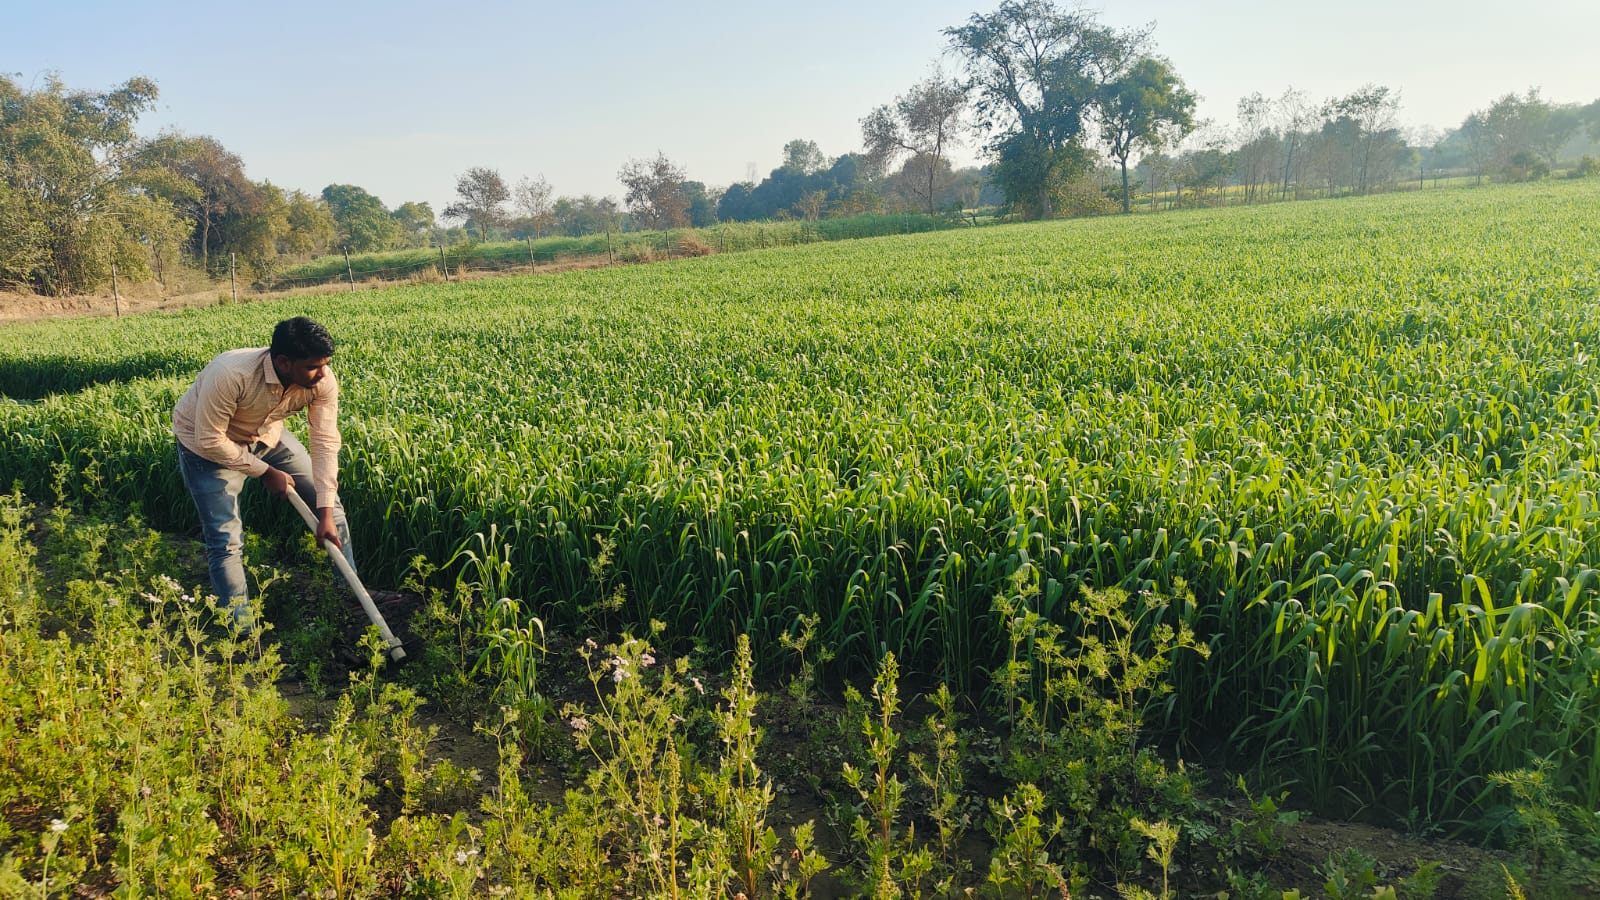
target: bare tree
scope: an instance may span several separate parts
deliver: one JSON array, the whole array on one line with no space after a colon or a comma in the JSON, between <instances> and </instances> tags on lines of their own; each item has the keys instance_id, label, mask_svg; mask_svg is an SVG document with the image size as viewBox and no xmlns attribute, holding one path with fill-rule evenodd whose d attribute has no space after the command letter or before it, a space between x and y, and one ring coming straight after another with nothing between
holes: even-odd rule
<instances>
[{"instance_id":1,"label":"bare tree","mask_svg":"<svg viewBox=\"0 0 1600 900\"><path fill-rule=\"evenodd\" d=\"M1254 202L1263 186L1271 182L1279 138L1272 127L1272 101L1257 92L1238 101L1237 114L1239 125L1239 146L1236 152L1238 173L1243 184L1247 203Z\"/></svg>"},{"instance_id":2,"label":"bare tree","mask_svg":"<svg viewBox=\"0 0 1600 900\"><path fill-rule=\"evenodd\" d=\"M553 190L542 174L537 179L530 179L525 177L519 181L515 193L515 205L518 211L531 222L536 240L554 224Z\"/></svg>"},{"instance_id":3,"label":"bare tree","mask_svg":"<svg viewBox=\"0 0 1600 900\"><path fill-rule=\"evenodd\" d=\"M457 192L461 200L446 207L443 213L444 218L464 221L469 229L478 230L480 240L487 240L490 229L502 223L505 217L502 205L511 197L504 181L496 170L485 167L471 167L457 181Z\"/></svg>"},{"instance_id":4,"label":"bare tree","mask_svg":"<svg viewBox=\"0 0 1600 900\"><path fill-rule=\"evenodd\" d=\"M1386 180L1394 146L1400 139L1397 124L1400 95L1386 86L1369 84L1347 96L1330 101L1324 114L1335 121L1347 119L1353 126L1354 146L1350 148L1356 172L1357 190L1367 194L1373 186Z\"/></svg>"},{"instance_id":5,"label":"bare tree","mask_svg":"<svg viewBox=\"0 0 1600 900\"><path fill-rule=\"evenodd\" d=\"M1295 177L1297 164L1304 164L1297 156L1308 139L1310 130L1317 121L1317 112L1304 92L1289 87L1277 102L1278 127L1282 136L1283 162L1281 196L1287 198L1291 181L1299 182Z\"/></svg>"},{"instance_id":6,"label":"bare tree","mask_svg":"<svg viewBox=\"0 0 1600 900\"><path fill-rule=\"evenodd\" d=\"M937 187L936 178L947 150L958 142L962 127L961 118L967 104L967 91L956 81L946 81L942 73L937 70L896 99L895 105L881 105L861 121L868 163L883 170L897 157L906 153L921 159L926 170L926 188L918 192L931 214L936 212Z\"/></svg>"}]
</instances>

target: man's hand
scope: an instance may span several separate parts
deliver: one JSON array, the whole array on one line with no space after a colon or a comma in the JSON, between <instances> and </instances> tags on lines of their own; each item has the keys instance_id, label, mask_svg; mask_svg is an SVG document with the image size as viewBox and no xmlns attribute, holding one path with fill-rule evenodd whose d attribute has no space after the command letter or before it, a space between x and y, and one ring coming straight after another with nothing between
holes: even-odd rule
<instances>
[{"instance_id":1,"label":"man's hand","mask_svg":"<svg viewBox=\"0 0 1600 900\"><path fill-rule=\"evenodd\" d=\"M293 479L286 473L278 469L270 467L262 474L261 479L266 488L273 494L279 497L287 497L289 491L294 488Z\"/></svg>"},{"instance_id":2,"label":"man's hand","mask_svg":"<svg viewBox=\"0 0 1600 900\"><path fill-rule=\"evenodd\" d=\"M333 518L333 507L323 507L318 509L318 521L315 536L318 543L331 542L336 549L342 549L342 545L336 525Z\"/></svg>"}]
</instances>

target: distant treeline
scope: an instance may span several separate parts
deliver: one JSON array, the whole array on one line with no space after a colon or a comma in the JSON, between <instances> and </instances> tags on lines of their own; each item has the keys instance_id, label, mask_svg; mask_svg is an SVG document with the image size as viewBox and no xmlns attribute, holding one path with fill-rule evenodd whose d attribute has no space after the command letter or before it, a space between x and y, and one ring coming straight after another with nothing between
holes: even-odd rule
<instances>
[{"instance_id":1,"label":"distant treeline","mask_svg":"<svg viewBox=\"0 0 1600 900\"><path fill-rule=\"evenodd\" d=\"M1240 101L1236 126L1196 125L1196 96L1154 45L1150 29L1119 30L1102 25L1090 10L1062 10L1051 0L1004 0L996 10L943 30L948 48L963 64L956 78L937 72L861 118L862 150L830 158L812 141L797 138L782 147L782 164L766 175L717 188L695 180L665 155L625 163L619 172L623 197L559 196L541 175L509 184L497 170L477 166L458 176L457 199L438 214L426 201L390 206L358 185L330 184L316 196L249 179L242 160L213 138L172 132L141 138L133 126L158 97L155 83L140 77L106 91L71 90L53 75L32 89L0 74L0 287L63 295L98 290L116 277L162 281L184 269L266 283L311 260L412 249L419 269L462 244L577 238L592 255L606 235L615 254L618 234L755 221L808 222L910 212L946 216L989 206L1016 218L1045 218L1218 202L1254 202L1370 193L1450 175L1476 182L1594 174L1600 165L1600 103L1555 103L1534 92L1505 95L1446 132L1404 128L1399 122L1399 93L1376 84L1321 102L1293 89L1271 100L1258 93ZM953 169L949 151L963 142L979 142L986 159L982 168Z\"/></svg>"}]
</instances>

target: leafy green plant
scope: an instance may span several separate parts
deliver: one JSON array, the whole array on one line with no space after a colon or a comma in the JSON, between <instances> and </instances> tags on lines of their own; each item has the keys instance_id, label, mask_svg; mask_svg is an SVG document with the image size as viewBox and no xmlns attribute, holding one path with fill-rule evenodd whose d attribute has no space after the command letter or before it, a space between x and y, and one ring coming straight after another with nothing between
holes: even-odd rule
<instances>
[{"instance_id":1,"label":"leafy green plant","mask_svg":"<svg viewBox=\"0 0 1600 900\"><path fill-rule=\"evenodd\" d=\"M870 761L864 770L849 762L844 763L841 776L861 800L861 810L850 824L853 841L865 850L866 862L860 877L874 897L889 898L918 893L921 879L931 871L932 859L927 849L917 845L914 826L899 824L906 784L893 770L901 736L895 725L900 712L898 663L891 652L884 657L870 692L876 708L860 718L860 734L865 738ZM863 699L850 687L851 699L858 703Z\"/></svg>"},{"instance_id":2,"label":"leafy green plant","mask_svg":"<svg viewBox=\"0 0 1600 900\"><path fill-rule=\"evenodd\" d=\"M1000 890L1014 888L1024 898L1040 897L1058 888L1063 896L1072 897L1076 881L1054 860L1052 850L1064 831L1065 824L1060 814L1046 814L1043 794L1031 784L1026 784L999 800L991 801L991 816L988 827L996 845L987 873L987 882Z\"/></svg>"}]
</instances>

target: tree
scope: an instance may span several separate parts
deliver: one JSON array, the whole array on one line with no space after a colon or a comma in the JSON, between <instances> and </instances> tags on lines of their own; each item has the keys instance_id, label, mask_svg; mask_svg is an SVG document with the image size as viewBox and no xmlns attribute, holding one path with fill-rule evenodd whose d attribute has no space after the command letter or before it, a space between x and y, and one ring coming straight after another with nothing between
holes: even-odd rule
<instances>
[{"instance_id":1,"label":"tree","mask_svg":"<svg viewBox=\"0 0 1600 900\"><path fill-rule=\"evenodd\" d=\"M574 237L606 232L616 228L620 220L620 207L612 197L597 198L587 194L577 198L558 197L553 205L553 214L556 224L561 233Z\"/></svg>"},{"instance_id":2,"label":"tree","mask_svg":"<svg viewBox=\"0 0 1600 900\"><path fill-rule=\"evenodd\" d=\"M926 174L925 190L919 191L929 213L936 212L937 176L947 150L958 138L961 115L967 104L967 93L962 85L946 79L936 70L930 77L915 85L891 105L880 106L861 121L868 162L876 168L884 168L896 158L907 153L922 161L920 167Z\"/></svg>"},{"instance_id":3,"label":"tree","mask_svg":"<svg viewBox=\"0 0 1600 900\"><path fill-rule=\"evenodd\" d=\"M431 235L437 226L434 213L429 202L408 201L395 208L390 214L400 232L406 236L408 244L415 247L427 246Z\"/></svg>"},{"instance_id":4,"label":"tree","mask_svg":"<svg viewBox=\"0 0 1600 900\"><path fill-rule=\"evenodd\" d=\"M1464 143L1476 177L1476 184L1481 184L1492 156L1494 147L1493 137L1485 114L1481 111L1475 111L1466 117L1456 135L1459 141Z\"/></svg>"},{"instance_id":5,"label":"tree","mask_svg":"<svg viewBox=\"0 0 1600 900\"><path fill-rule=\"evenodd\" d=\"M1137 59L1114 79L1101 85L1094 106L1094 113L1102 140L1112 158L1120 164L1123 213L1131 213L1128 173L1128 157L1140 150L1151 150L1180 139L1193 127L1196 98L1165 60L1151 56L1144 56Z\"/></svg>"},{"instance_id":6,"label":"tree","mask_svg":"<svg viewBox=\"0 0 1600 900\"><path fill-rule=\"evenodd\" d=\"M799 175L812 175L828 167L828 160L814 141L798 139L787 142L783 149L783 168Z\"/></svg>"},{"instance_id":7,"label":"tree","mask_svg":"<svg viewBox=\"0 0 1600 900\"><path fill-rule=\"evenodd\" d=\"M690 226L698 228L707 227L718 223L717 207L721 192L708 188L704 183L697 181L684 181L680 187L688 205L687 210Z\"/></svg>"},{"instance_id":8,"label":"tree","mask_svg":"<svg viewBox=\"0 0 1600 900\"><path fill-rule=\"evenodd\" d=\"M1334 127L1324 133L1350 142L1344 151L1348 154L1354 177L1354 185L1360 193L1366 194L1375 186L1392 180L1397 151L1405 146L1397 125L1400 96L1386 86L1369 84L1343 98L1330 100L1325 109L1325 116L1333 120Z\"/></svg>"},{"instance_id":9,"label":"tree","mask_svg":"<svg viewBox=\"0 0 1600 900\"><path fill-rule=\"evenodd\" d=\"M176 187L167 186L165 193L182 215L194 225L187 247L204 272L212 273L213 259L219 260L218 268L225 272L229 253L245 257L250 268L260 275L268 270L276 253L276 236L289 227L283 216L286 208L282 193L273 187L252 182L245 174L242 160L210 136L194 137L167 133L149 144L146 157L181 178Z\"/></svg>"},{"instance_id":10,"label":"tree","mask_svg":"<svg viewBox=\"0 0 1600 900\"><path fill-rule=\"evenodd\" d=\"M502 206L510 197L510 193L503 179L496 170L485 167L471 167L457 180L458 201L447 206L443 213L444 218L463 222L469 230L476 229L480 241L487 241L491 230L501 224L505 217Z\"/></svg>"},{"instance_id":11,"label":"tree","mask_svg":"<svg viewBox=\"0 0 1600 900\"><path fill-rule=\"evenodd\" d=\"M279 240L279 253L285 255L319 255L326 252L338 238L338 225L325 202L319 197L311 196L299 191L293 191L286 196L286 217L287 229Z\"/></svg>"},{"instance_id":12,"label":"tree","mask_svg":"<svg viewBox=\"0 0 1600 900\"><path fill-rule=\"evenodd\" d=\"M1120 32L1097 25L1094 13L1082 8L1062 12L1049 0L1006 0L990 15L974 14L965 25L944 30L953 48L965 58L979 124L990 133L997 180L1006 186L1008 200L1027 214L1048 219L1053 213L1055 195L1092 166L1092 156L1082 151L1087 117L1101 87L1121 76L1120 65L1134 57L1147 41L1147 31Z\"/></svg>"},{"instance_id":13,"label":"tree","mask_svg":"<svg viewBox=\"0 0 1600 900\"><path fill-rule=\"evenodd\" d=\"M533 231L533 237L537 239L554 226L553 196L552 188L542 174L535 179L522 178L518 183L515 193L515 205L519 213L527 220Z\"/></svg>"},{"instance_id":14,"label":"tree","mask_svg":"<svg viewBox=\"0 0 1600 900\"><path fill-rule=\"evenodd\" d=\"M362 188L352 185L327 185L322 192L322 197L338 226L338 237L342 246L349 252L374 252L387 249L397 243L400 227L379 199Z\"/></svg>"},{"instance_id":15,"label":"tree","mask_svg":"<svg viewBox=\"0 0 1600 900\"><path fill-rule=\"evenodd\" d=\"M621 170L618 177L626 188L625 201L630 212L641 227L649 229L665 229L688 227L690 202L683 192L685 173L659 151L655 160L631 160Z\"/></svg>"},{"instance_id":16,"label":"tree","mask_svg":"<svg viewBox=\"0 0 1600 900\"><path fill-rule=\"evenodd\" d=\"M1235 152L1237 173L1245 191L1245 203L1255 202L1272 178L1282 140L1272 126L1273 102L1257 91L1237 103L1237 117L1239 122L1238 147Z\"/></svg>"},{"instance_id":17,"label":"tree","mask_svg":"<svg viewBox=\"0 0 1600 900\"><path fill-rule=\"evenodd\" d=\"M109 280L112 267L133 276L148 272L151 259L169 251L184 235L184 227L172 206L155 188L173 181L172 175L151 164L132 128L139 115L153 104L158 92L154 82L137 77L107 92L70 91L53 76L41 89L27 90L0 75L0 251L0 282L60 294L89 291Z\"/></svg>"},{"instance_id":18,"label":"tree","mask_svg":"<svg viewBox=\"0 0 1600 900\"><path fill-rule=\"evenodd\" d=\"M1297 185L1296 193L1299 197L1297 165L1304 167L1304 160L1296 155L1307 142L1310 130L1317 119L1315 110L1306 94L1291 87L1276 102L1277 118L1283 146L1283 172L1280 196L1287 198L1292 181Z\"/></svg>"}]
</instances>

